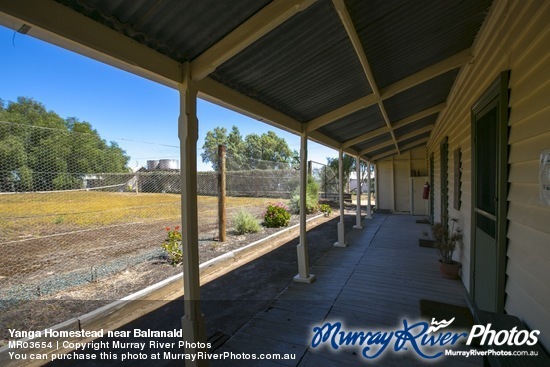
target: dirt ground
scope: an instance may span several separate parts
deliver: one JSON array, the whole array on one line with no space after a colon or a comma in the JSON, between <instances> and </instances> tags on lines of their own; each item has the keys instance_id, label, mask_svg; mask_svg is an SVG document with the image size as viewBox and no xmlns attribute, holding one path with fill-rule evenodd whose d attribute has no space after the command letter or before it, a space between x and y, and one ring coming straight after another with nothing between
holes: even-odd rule
<instances>
[{"instance_id":1,"label":"dirt ground","mask_svg":"<svg viewBox=\"0 0 550 367\"><path fill-rule=\"evenodd\" d=\"M135 292L159 281L182 272L181 267L170 266L164 256L160 256L139 264L127 267L113 275L77 286L70 287L58 292L42 295L32 300L17 304L4 310L0 313L0 346L7 341L7 328L14 328L22 330L39 330L66 320L83 314ZM229 231L227 242L221 243L213 240L215 233L203 233L199 245L201 263L265 237L280 230L280 228L263 228L256 234L238 235ZM63 256L53 256L45 263L53 269L61 267L66 270L72 263L70 253ZM334 238L334 226L322 225L311 231L314 238ZM136 236L141 235L143 239L152 231L158 232L159 224L151 223L141 226L134 226ZM94 236L90 233L84 233L88 241L95 241ZM95 250L94 256L101 256L101 248L89 247ZM290 225L298 223L298 216L292 216ZM317 247L314 243L311 247L310 253L318 251ZM121 244L121 251L125 251L125 246ZM295 257L295 250L291 250L292 256ZM336 218L337 213L333 213L331 217ZM154 239L156 247L159 239ZM98 241L105 241L101 237ZM78 266L78 261L73 265Z\"/></svg>"},{"instance_id":2,"label":"dirt ground","mask_svg":"<svg viewBox=\"0 0 550 367\"><path fill-rule=\"evenodd\" d=\"M296 249L299 239L293 239L274 250L201 286L201 311L205 317L208 336L219 335L231 336L256 314L270 307L270 303L289 285L297 272ZM181 319L184 309L183 296L160 307L117 329L127 331L135 329L170 330L181 327ZM339 219L334 212L331 220L308 231L308 242L310 265L314 264L332 248L337 235L337 224ZM48 366L96 366L96 361L68 360L49 362ZM173 342L174 348L149 348L148 353L167 352L182 353L176 346L178 338L162 338L163 342ZM346 232L352 236L352 227L355 223L354 212L348 211L345 217ZM115 367L121 364L118 360L104 360L100 361L103 367ZM174 360L156 360L154 366L175 366ZM132 366L149 366L151 362L147 360L132 360ZM144 340L130 336L123 340L127 342L136 342ZM95 341L104 342L115 339L104 337ZM98 359L101 350L87 352L96 354ZM118 350L121 354L127 350Z\"/></svg>"}]
</instances>

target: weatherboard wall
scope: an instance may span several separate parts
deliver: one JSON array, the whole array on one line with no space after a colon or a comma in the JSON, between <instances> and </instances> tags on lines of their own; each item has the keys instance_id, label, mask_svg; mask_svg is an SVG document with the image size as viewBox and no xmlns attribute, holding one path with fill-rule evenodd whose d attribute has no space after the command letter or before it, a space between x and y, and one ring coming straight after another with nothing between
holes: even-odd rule
<instances>
[{"instance_id":1,"label":"weatherboard wall","mask_svg":"<svg viewBox=\"0 0 550 367\"><path fill-rule=\"evenodd\" d=\"M509 135L508 214L505 312L519 317L532 329L541 330L539 339L546 348L550 348L550 244L550 207L540 201L539 162L541 152L550 148L550 53L548 47L550 43L550 2L532 1L495 1L491 10L473 46L473 61L462 69L447 101L447 108L442 113L428 143L428 154L433 152L435 156L435 182L434 193L436 222L441 219L440 202L441 185L440 176L441 159L439 149L440 142L447 136L449 141L449 159L448 163L449 191L448 204L450 217L457 218L464 233L463 246L455 257L463 263L462 280L466 288L470 289L470 242L472 206L471 107L501 71L510 70ZM460 148L462 168L460 179L460 210L453 209L455 175L453 152Z\"/></svg>"},{"instance_id":2,"label":"weatherboard wall","mask_svg":"<svg viewBox=\"0 0 550 367\"><path fill-rule=\"evenodd\" d=\"M382 189L377 193L378 201L378 208L395 212L411 213L410 180L411 177L420 176L425 176L427 171L426 163L427 159L425 147L421 147L381 160L377 161L377 174L378 186Z\"/></svg>"}]
</instances>

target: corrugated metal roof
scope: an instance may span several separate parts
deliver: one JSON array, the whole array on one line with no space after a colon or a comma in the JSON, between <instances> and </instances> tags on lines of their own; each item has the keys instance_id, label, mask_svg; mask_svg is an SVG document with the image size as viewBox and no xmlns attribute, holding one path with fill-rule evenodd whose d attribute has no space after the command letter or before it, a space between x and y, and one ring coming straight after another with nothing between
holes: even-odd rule
<instances>
[{"instance_id":1,"label":"corrugated metal roof","mask_svg":"<svg viewBox=\"0 0 550 367\"><path fill-rule=\"evenodd\" d=\"M272 0L211 0L189 1L155 0L55 0L69 7L174 59L182 62L194 59L270 2Z\"/></svg>"},{"instance_id":2,"label":"corrugated metal roof","mask_svg":"<svg viewBox=\"0 0 550 367\"><path fill-rule=\"evenodd\" d=\"M441 75L400 93L388 99L383 102L389 118L392 123L439 104L445 102L458 73L459 69L455 69Z\"/></svg>"},{"instance_id":3,"label":"corrugated metal roof","mask_svg":"<svg viewBox=\"0 0 550 367\"><path fill-rule=\"evenodd\" d=\"M404 126L398 129L394 130L397 139L403 136L412 132L430 125L434 125L438 117L439 113L434 114L426 117Z\"/></svg>"},{"instance_id":4,"label":"corrugated metal roof","mask_svg":"<svg viewBox=\"0 0 550 367\"><path fill-rule=\"evenodd\" d=\"M305 123L372 93L356 53L339 16L330 0L319 1L297 13L219 66L209 77L231 89L262 103L300 122ZM460 52L471 46L491 4L491 0L409 1L398 0L345 0L346 6L360 39L378 87L383 88ZM194 59L267 5L268 0L55 0L90 18L180 62ZM383 101L391 124L445 101L459 71L455 69L409 89ZM317 130L337 143L342 143L385 125L377 105L372 105L322 127ZM434 115L396 130L397 139L430 123L437 116ZM386 134L350 147L358 151L391 140L391 136ZM393 144L386 149L371 153L369 157L394 148ZM400 142L401 147L409 142ZM247 109L245 105L236 107Z\"/></svg>"},{"instance_id":5,"label":"corrugated metal roof","mask_svg":"<svg viewBox=\"0 0 550 367\"><path fill-rule=\"evenodd\" d=\"M388 145L394 148L396 147L393 143L390 133L389 132L373 138L372 138L361 143L355 145L354 147L358 150L360 151L374 146L384 142L388 142ZM370 152L369 155L371 155Z\"/></svg>"},{"instance_id":6,"label":"corrugated metal roof","mask_svg":"<svg viewBox=\"0 0 550 367\"><path fill-rule=\"evenodd\" d=\"M216 80L254 99L283 112L301 122L306 122L371 93L370 89L352 45L331 2L327 0L322 0L296 15L219 67L211 76Z\"/></svg>"},{"instance_id":7,"label":"corrugated metal roof","mask_svg":"<svg viewBox=\"0 0 550 367\"><path fill-rule=\"evenodd\" d=\"M393 145L388 145L388 146L377 150L369 153L368 154L369 157L375 157L381 154L383 154L391 151L395 149L395 146Z\"/></svg>"},{"instance_id":8,"label":"corrugated metal roof","mask_svg":"<svg viewBox=\"0 0 550 367\"><path fill-rule=\"evenodd\" d=\"M382 88L462 51L470 47L491 4L491 0L412 1L385 0L347 0L346 4L350 10L351 16L369 60L377 85Z\"/></svg>"},{"instance_id":9,"label":"corrugated metal roof","mask_svg":"<svg viewBox=\"0 0 550 367\"><path fill-rule=\"evenodd\" d=\"M404 146L414 144L414 142L415 142L428 137L430 136L430 132L426 132L411 138L407 139L400 142L400 146Z\"/></svg>"},{"instance_id":10,"label":"corrugated metal roof","mask_svg":"<svg viewBox=\"0 0 550 367\"><path fill-rule=\"evenodd\" d=\"M377 105L372 105L371 107L365 108L320 128L319 131L329 136L331 136L339 142L345 142L361 135L377 129L386 125L381 113Z\"/></svg>"}]
</instances>

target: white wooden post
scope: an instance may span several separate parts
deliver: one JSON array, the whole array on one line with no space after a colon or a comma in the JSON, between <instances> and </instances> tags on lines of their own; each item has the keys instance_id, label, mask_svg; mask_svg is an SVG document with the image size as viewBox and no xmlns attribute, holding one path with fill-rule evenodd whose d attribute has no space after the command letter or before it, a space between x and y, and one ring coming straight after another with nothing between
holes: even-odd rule
<instances>
[{"instance_id":1,"label":"white wooden post","mask_svg":"<svg viewBox=\"0 0 550 367\"><path fill-rule=\"evenodd\" d=\"M306 216L307 210L306 206L307 188L308 173L307 158L307 132L302 132L301 137L300 164L300 242L297 247L297 256L299 273L294 277L294 281L298 282L309 283L313 282L315 280L315 276L309 273L309 263L307 241L307 231Z\"/></svg>"},{"instance_id":2,"label":"white wooden post","mask_svg":"<svg viewBox=\"0 0 550 367\"><path fill-rule=\"evenodd\" d=\"M340 212L340 221L338 224L338 241L333 245L336 247L347 247L347 244L345 243L344 220L344 197L343 162L343 149L344 148L340 147L339 152L339 190Z\"/></svg>"},{"instance_id":3,"label":"white wooden post","mask_svg":"<svg viewBox=\"0 0 550 367\"><path fill-rule=\"evenodd\" d=\"M367 164L368 169L367 190L368 201L367 208L367 214L366 218L370 219L372 218L371 211L371 164L370 160Z\"/></svg>"},{"instance_id":4,"label":"white wooden post","mask_svg":"<svg viewBox=\"0 0 550 367\"><path fill-rule=\"evenodd\" d=\"M198 239L197 181L197 157L196 152L198 136L198 121L196 111L197 90L191 81L189 64L184 64L185 71L182 83L179 88L180 96L180 114L178 122L178 131L180 142L181 180L181 202L184 290L184 314L182 321L183 339L195 347L186 348L186 353L193 355L200 351L206 352L205 348L199 348L198 344L206 343L207 339L204 318L200 309L200 285ZM201 359L186 360L186 366L208 366L208 361Z\"/></svg>"},{"instance_id":5,"label":"white wooden post","mask_svg":"<svg viewBox=\"0 0 550 367\"><path fill-rule=\"evenodd\" d=\"M361 177L361 164L360 155L356 156L356 168L357 184L356 191L357 195L356 206L356 223L353 228L356 229L362 229L361 203L362 186Z\"/></svg>"}]
</instances>

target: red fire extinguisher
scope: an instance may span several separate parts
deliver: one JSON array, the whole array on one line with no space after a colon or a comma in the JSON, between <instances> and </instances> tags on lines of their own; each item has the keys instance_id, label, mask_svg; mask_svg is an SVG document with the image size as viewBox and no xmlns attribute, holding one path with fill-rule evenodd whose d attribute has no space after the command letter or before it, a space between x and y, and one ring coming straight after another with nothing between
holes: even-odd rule
<instances>
[{"instance_id":1,"label":"red fire extinguisher","mask_svg":"<svg viewBox=\"0 0 550 367\"><path fill-rule=\"evenodd\" d=\"M423 189L423 196L422 198L426 200L429 198L430 186L428 182L426 182Z\"/></svg>"}]
</instances>

